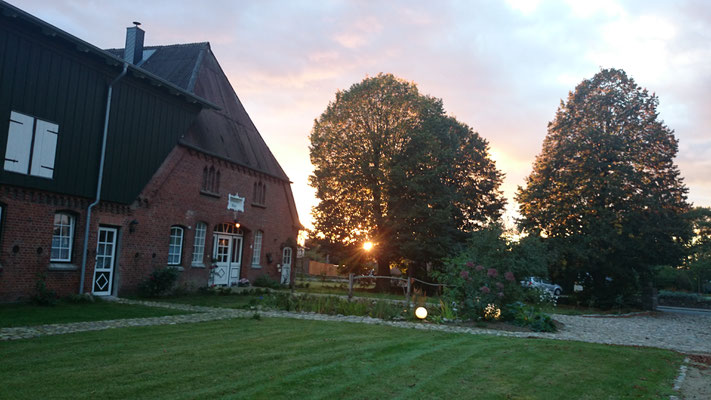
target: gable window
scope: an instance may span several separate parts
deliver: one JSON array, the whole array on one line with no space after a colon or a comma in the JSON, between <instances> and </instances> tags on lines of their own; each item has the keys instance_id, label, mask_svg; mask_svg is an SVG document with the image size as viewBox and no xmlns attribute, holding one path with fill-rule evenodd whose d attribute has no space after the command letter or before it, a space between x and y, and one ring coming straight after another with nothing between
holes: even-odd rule
<instances>
[{"instance_id":1,"label":"gable window","mask_svg":"<svg viewBox=\"0 0 711 400\"><path fill-rule=\"evenodd\" d=\"M214 166L209 167L205 166L203 170L203 178L201 190L208 193L215 194L219 194L220 178L220 171L216 170Z\"/></svg>"},{"instance_id":2,"label":"gable window","mask_svg":"<svg viewBox=\"0 0 711 400\"><path fill-rule=\"evenodd\" d=\"M258 205L262 205L262 206L266 205L266 184L260 181L254 183L253 190L253 203Z\"/></svg>"},{"instance_id":3,"label":"gable window","mask_svg":"<svg viewBox=\"0 0 711 400\"><path fill-rule=\"evenodd\" d=\"M55 262L71 262L72 248L73 240L74 236L75 218L73 215L66 213L56 213L54 216L54 221L52 241L50 261Z\"/></svg>"},{"instance_id":4,"label":"gable window","mask_svg":"<svg viewBox=\"0 0 711 400\"><path fill-rule=\"evenodd\" d=\"M254 235L253 249L252 260L252 266L260 266L262 239L263 234L262 231L256 231Z\"/></svg>"},{"instance_id":5,"label":"gable window","mask_svg":"<svg viewBox=\"0 0 711 400\"><path fill-rule=\"evenodd\" d=\"M206 228L207 228L206 224L202 222L198 222L195 226L195 234L193 251L192 262L192 266L203 266L204 251L205 247Z\"/></svg>"},{"instance_id":6,"label":"gable window","mask_svg":"<svg viewBox=\"0 0 711 400\"><path fill-rule=\"evenodd\" d=\"M172 226L170 232L170 238L168 256L168 265L180 265L181 261L182 248L183 242L183 235L184 231L182 227L176 226Z\"/></svg>"},{"instance_id":7,"label":"gable window","mask_svg":"<svg viewBox=\"0 0 711 400\"><path fill-rule=\"evenodd\" d=\"M4 170L29 175L52 179L53 175L59 126L55 124L20 113L11 111L4 165Z\"/></svg>"}]
</instances>

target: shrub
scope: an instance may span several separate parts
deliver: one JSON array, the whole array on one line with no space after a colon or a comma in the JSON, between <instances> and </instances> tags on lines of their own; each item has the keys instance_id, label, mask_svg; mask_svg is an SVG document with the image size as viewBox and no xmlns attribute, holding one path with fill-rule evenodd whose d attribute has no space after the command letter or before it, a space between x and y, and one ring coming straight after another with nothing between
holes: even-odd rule
<instances>
[{"instance_id":1,"label":"shrub","mask_svg":"<svg viewBox=\"0 0 711 400\"><path fill-rule=\"evenodd\" d=\"M281 286L280 282L272 278L267 274L263 274L256 278L253 283L253 286L258 287L268 288L275 289L279 289Z\"/></svg>"},{"instance_id":2,"label":"shrub","mask_svg":"<svg viewBox=\"0 0 711 400\"><path fill-rule=\"evenodd\" d=\"M168 291L172 289L178 278L178 270L173 267L168 267L154 270L147 279L140 284L138 288L139 295L146 297L157 297L167 293Z\"/></svg>"},{"instance_id":3,"label":"shrub","mask_svg":"<svg viewBox=\"0 0 711 400\"><path fill-rule=\"evenodd\" d=\"M443 272L437 274L440 281L447 285L444 289L443 298L445 303L453 305L453 310L462 318L471 320L494 319L498 318L498 313L491 310L500 310L504 304L517 300L520 296L520 288L512 271L500 271L495 268L489 268L473 261L463 262L456 260L445 264Z\"/></svg>"},{"instance_id":4,"label":"shrub","mask_svg":"<svg viewBox=\"0 0 711 400\"><path fill-rule=\"evenodd\" d=\"M46 283L46 273L39 273L37 276L37 281L35 286L36 290L35 294L32 297L32 302L38 305L46 306L50 306L56 304L58 300L58 297L55 291L47 288Z\"/></svg>"},{"instance_id":5,"label":"shrub","mask_svg":"<svg viewBox=\"0 0 711 400\"><path fill-rule=\"evenodd\" d=\"M682 292L666 291L660 291L658 296L660 300L668 300L691 304L694 303L711 303L711 297L700 295L702 294Z\"/></svg>"},{"instance_id":6,"label":"shrub","mask_svg":"<svg viewBox=\"0 0 711 400\"><path fill-rule=\"evenodd\" d=\"M512 321L516 325L529 328L533 331L540 332L555 332L557 329L550 316L542 312L534 306L527 305L521 302L513 302L515 303L508 304L503 315L504 319Z\"/></svg>"}]
</instances>

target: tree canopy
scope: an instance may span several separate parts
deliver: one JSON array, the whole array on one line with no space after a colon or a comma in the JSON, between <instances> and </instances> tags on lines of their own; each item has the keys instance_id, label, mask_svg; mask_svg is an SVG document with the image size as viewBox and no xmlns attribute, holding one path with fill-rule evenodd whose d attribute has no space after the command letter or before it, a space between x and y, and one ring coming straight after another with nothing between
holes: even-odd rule
<instances>
[{"instance_id":1,"label":"tree canopy","mask_svg":"<svg viewBox=\"0 0 711 400\"><path fill-rule=\"evenodd\" d=\"M701 293L705 284L711 283L711 208L705 207L694 207L685 215L691 224L693 235L688 244L688 248L689 252L685 261L684 265L693 275L695 282L697 291Z\"/></svg>"},{"instance_id":2,"label":"tree canopy","mask_svg":"<svg viewBox=\"0 0 711 400\"><path fill-rule=\"evenodd\" d=\"M683 241L689 237L688 223L682 216L689 208L686 199L687 189L673 160L679 147L673 133L657 116L658 98L639 86L620 69L603 69L592 78L581 82L560 105L553 120L549 125L542 151L536 158L532 172L516 195L522 217L519 225L526 231L546 237L558 257L551 271L555 277L571 285L573 280L586 280L586 291L599 298L633 293L649 276L651 266L666 263L673 264L683 257Z\"/></svg>"},{"instance_id":3,"label":"tree canopy","mask_svg":"<svg viewBox=\"0 0 711 400\"><path fill-rule=\"evenodd\" d=\"M420 94L415 84L397 78L390 74L380 74L353 85L347 90L337 92L335 99L315 122L311 134L310 156L315 169L310 181L320 202L313 210L315 233L330 244L345 247L371 240L376 243L374 250L380 274L388 274L391 262L424 265L447 255L464 233L498 219L505 203L500 189L502 175L488 155L488 143L468 126L445 114L441 100Z\"/></svg>"}]
</instances>

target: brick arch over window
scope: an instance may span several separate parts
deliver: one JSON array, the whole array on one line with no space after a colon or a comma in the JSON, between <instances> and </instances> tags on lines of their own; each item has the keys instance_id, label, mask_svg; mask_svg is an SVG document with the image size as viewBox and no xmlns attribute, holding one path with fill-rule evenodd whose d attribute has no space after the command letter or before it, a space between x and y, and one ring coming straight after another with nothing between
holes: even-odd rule
<instances>
[{"instance_id":1,"label":"brick arch over window","mask_svg":"<svg viewBox=\"0 0 711 400\"><path fill-rule=\"evenodd\" d=\"M240 229L236 227L234 223L223 223L215 226L214 231L216 233L223 233L237 235L244 235L243 231Z\"/></svg>"}]
</instances>

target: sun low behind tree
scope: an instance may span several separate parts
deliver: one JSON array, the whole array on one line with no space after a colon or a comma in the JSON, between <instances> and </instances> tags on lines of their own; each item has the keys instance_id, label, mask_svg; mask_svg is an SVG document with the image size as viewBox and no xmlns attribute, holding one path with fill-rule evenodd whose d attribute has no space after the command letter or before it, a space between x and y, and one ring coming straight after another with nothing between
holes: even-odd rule
<instances>
[{"instance_id":1,"label":"sun low behind tree","mask_svg":"<svg viewBox=\"0 0 711 400\"><path fill-rule=\"evenodd\" d=\"M657 117L658 98L639 86L620 69L603 69L593 77L579 84L560 105L554 119L549 125L542 151L535 160L533 171L516 195L522 217L520 224L525 231L548 238L548 242L559 258L552 268L552 276L572 286L573 281L584 281L587 295L599 302L621 301L625 297L638 293L641 287L650 281L651 266L663 264L676 264L683 256L683 241L689 237L689 227L682 216L689 208L686 199L687 189L674 162L679 147L672 131Z\"/></svg>"},{"instance_id":2,"label":"sun low behind tree","mask_svg":"<svg viewBox=\"0 0 711 400\"><path fill-rule=\"evenodd\" d=\"M378 263L378 275L389 275L392 263L421 271L427 263L435 262L451 253L454 246L463 240L465 233L499 218L505 203L499 187L503 176L488 155L488 143L469 127L445 114L441 99L420 94L415 84L397 78L389 73L362 80L347 90L337 92L335 99L315 122L311 135L311 161L315 168L310 180L320 202L313 210L315 233L325 242L352 251L363 248L356 244L371 241L375 244L371 252Z\"/></svg>"}]
</instances>

